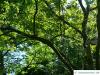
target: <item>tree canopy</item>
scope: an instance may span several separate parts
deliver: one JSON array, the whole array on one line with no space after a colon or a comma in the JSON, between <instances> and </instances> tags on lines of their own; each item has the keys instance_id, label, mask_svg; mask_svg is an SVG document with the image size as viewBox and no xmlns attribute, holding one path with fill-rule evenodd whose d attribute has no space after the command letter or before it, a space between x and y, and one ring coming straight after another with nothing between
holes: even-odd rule
<instances>
[{"instance_id":1,"label":"tree canopy","mask_svg":"<svg viewBox=\"0 0 100 75\"><path fill-rule=\"evenodd\" d=\"M6 75L4 74L13 72L17 75L27 75L27 74L31 75L35 74L36 75L67 75L67 74L71 75L73 74L73 70L77 69L86 70L86 69L93 70L99 70L100 68L100 0L49 0L0 0L0 75Z\"/></svg>"}]
</instances>

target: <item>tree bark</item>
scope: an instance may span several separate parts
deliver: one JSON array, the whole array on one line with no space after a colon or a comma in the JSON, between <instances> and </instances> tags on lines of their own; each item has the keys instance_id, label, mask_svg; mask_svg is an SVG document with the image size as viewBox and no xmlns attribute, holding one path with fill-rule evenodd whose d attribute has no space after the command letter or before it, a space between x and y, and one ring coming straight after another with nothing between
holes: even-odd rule
<instances>
[{"instance_id":1,"label":"tree bark","mask_svg":"<svg viewBox=\"0 0 100 75\"><path fill-rule=\"evenodd\" d=\"M88 17L90 9L90 5L88 3L86 8L85 8L82 3L82 0L78 0L79 3L83 12L83 16L84 16L82 24L82 31L83 45L85 53L84 57L85 56L84 60L85 58L84 65L84 69L94 69L93 64L92 56L91 51L90 44L89 40L90 41L87 34L87 27Z\"/></svg>"},{"instance_id":2,"label":"tree bark","mask_svg":"<svg viewBox=\"0 0 100 75\"><path fill-rule=\"evenodd\" d=\"M98 39L96 49L96 69L99 70L100 70L100 0L97 0L97 10L98 8L97 17L97 27L98 35Z\"/></svg>"},{"instance_id":3,"label":"tree bark","mask_svg":"<svg viewBox=\"0 0 100 75\"><path fill-rule=\"evenodd\" d=\"M0 75L5 75L4 66L4 58L3 51L0 51Z\"/></svg>"}]
</instances>

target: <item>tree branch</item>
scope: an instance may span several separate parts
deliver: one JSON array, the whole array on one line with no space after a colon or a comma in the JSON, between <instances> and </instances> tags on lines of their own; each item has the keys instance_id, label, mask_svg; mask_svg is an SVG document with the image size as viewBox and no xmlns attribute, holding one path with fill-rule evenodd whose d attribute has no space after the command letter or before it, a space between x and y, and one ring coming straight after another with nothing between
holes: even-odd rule
<instances>
[{"instance_id":1,"label":"tree branch","mask_svg":"<svg viewBox=\"0 0 100 75\"><path fill-rule=\"evenodd\" d=\"M82 28L82 33L83 35L82 36L83 40L83 44L84 50L86 54L86 59L85 57L86 61L83 61L86 63L87 61L88 67L85 65L85 69L88 68L89 69L93 69L93 63L91 51L90 44L89 40L90 41L87 34L87 27L88 17L90 10L90 5L88 3L86 9L84 7L82 3L82 0L78 0L80 5L83 12L84 18L83 17Z\"/></svg>"},{"instance_id":2,"label":"tree branch","mask_svg":"<svg viewBox=\"0 0 100 75\"><path fill-rule=\"evenodd\" d=\"M44 1L46 5L47 5L50 10L54 15L55 16L64 23L66 24L77 32L82 35L82 33L78 28L74 27L75 26L69 23L69 22L64 20L64 18L62 18L62 17L57 15L52 9L48 2L45 0Z\"/></svg>"},{"instance_id":3,"label":"tree branch","mask_svg":"<svg viewBox=\"0 0 100 75\"><path fill-rule=\"evenodd\" d=\"M97 5L96 7L90 8L90 11L92 11L96 9L97 9Z\"/></svg>"},{"instance_id":4,"label":"tree branch","mask_svg":"<svg viewBox=\"0 0 100 75\"><path fill-rule=\"evenodd\" d=\"M6 30L11 32L15 32L25 37L26 38L28 38L32 40L36 40L41 42L47 45L52 48L54 52L58 55L58 57L65 65L69 70L71 74L72 72L73 74L73 68L72 67L68 62L68 60L67 62L64 56L60 51L61 50L57 49L57 47L53 45L53 44L50 40L39 37L33 35L27 34L23 32L13 28L14 27L8 26L1 26L0 29L1 30L5 31L3 30L7 31Z\"/></svg>"},{"instance_id":5,"label":"tree branch","mask_svg":"<svg viewBox=\"0 0 100 75\"><path fill-rule=\"evenodd\" d=\"M4 56L8 54L9 50L8 50L2 55Z\"/></svg>"},{"instance_id":6,"label":"tree branch","mask_svg":"<svg viewBox=\"0 0 100 75\"><path fill-rule=\"evenodd\" d=\"M38 0L35 0L36 12L35 10L34 19L33 30L35 36L36 34L36 22L35 24L36 17L38 10Z\"/></svg>"},{"instance_id":7,"label":"tree branch","mask_svg":"<svg viewBox=\"0 0 100 75\"><path fill-rule=\"evenodd\" d=\"M78 0L78 1L83 12L86 12L86 10L82 3L82 0Z\"/></svg>"}]
</instances>

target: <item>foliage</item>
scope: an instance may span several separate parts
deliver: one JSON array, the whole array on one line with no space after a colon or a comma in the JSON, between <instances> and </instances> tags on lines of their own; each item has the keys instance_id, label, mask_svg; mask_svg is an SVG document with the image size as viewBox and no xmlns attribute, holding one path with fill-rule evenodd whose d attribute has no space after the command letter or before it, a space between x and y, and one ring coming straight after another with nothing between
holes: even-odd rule
<instances>
[{"instance_id":1,"label":"foliage","mask_svg":"<svg viewBox=\"0 0 100 75\"><path fill-rule=\"evenodd\" d=\"M96 65L93 65L99 60L98 56L99 56L96 49L96 44L94 47L91 43L91 40L95 38L97 35L97 29L99 33L99 31L97 25L98 25L96 20L97 10L96 12L97 6L96 0L88 0L90 1L84 0L85 1L77 0L79 1L71 0L1 0L0 3L0 51L4 53L3 55L4 63L5 70L6 72L10 72L14 71L17 74L28 75L26 74L34 75L32 74L39 75L52 75L63 75L72 74L73 69L97 69ZM17 61L15 58L21 55L24 51L23 59L19 57ZM97 54L98 54L95 58L96 58L96 61L93 57ZM17 54L18 51L19 55L15 55ZM97 47L99 50L98 46L98 44Z\"/></svg>"}]
</instances>

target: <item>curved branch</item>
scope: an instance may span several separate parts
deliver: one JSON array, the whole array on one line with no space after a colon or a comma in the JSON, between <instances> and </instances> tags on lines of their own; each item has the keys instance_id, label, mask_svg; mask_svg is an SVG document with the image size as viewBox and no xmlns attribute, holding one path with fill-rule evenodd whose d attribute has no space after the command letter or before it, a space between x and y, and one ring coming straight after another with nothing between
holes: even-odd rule
<instances>
[{"instance_id":1,"label":"curved branch","mask_svg":"<svg viewBox=\"0 0 100 75\"><path fill-rule=\"evenodd\" d=\"M32 40L36 40L41 42L47 45L52 48L54 52L58 55L58 57L65 65L69 70L71 74L72 72L73 74L73 69L71 65L70 65L68 61L67 62L64 56L60 51L61 50L57 49L57 47L53 45L53 44L50 40L39 37L33 35L27 34L14 28L10 26L1 26L0 29L1 30L5 31L3 30L7 31L6 30L11 32L15 32L25 37L26 38L28 38Z\"/></svg>"}]
</instances>

